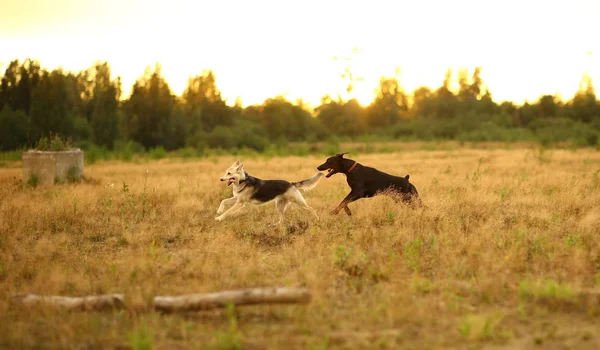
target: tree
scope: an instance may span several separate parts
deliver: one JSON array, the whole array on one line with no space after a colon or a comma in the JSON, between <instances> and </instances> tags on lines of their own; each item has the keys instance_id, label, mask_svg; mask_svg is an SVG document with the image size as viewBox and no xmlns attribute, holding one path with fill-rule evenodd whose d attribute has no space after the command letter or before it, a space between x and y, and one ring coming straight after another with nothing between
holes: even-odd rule
<instances>
[{"instance_id":1,"label":"tree","mask_svg":"<svg viewBox=\"0 0 600 350\"><path fill-rule=\"evenodd\" d=\"M312 117L310 113L300 105L295 105L288 101L282 96L268 99L261 105L248 107L243 114L244 119L254 122L261 126L266 132L270 139L282 139L294 141L303 140L315 136L322 136L324 131L318 121Z\"/></svg>"},{"instance_id":2,"label":"tree","mask_svg":"<svg viewBox=\"0 0 600 350\"><path fill-rule=\"evenodd\" d=\"M20 68L19 80L16 87L17 91L16 107L15 105L12 110L23 110L28 115L29 115L31 107L32 90L37 86L39 82L40 66L38 62L27 59Z\"/></svg>"},{"instance_id":3,"label":"tree","mask_svg":"<svg viewBox=\"0 0 600 350\"><path fill-rule=\"evenodd\" d=\"M470 81L468 75L468 70L464 68L459 70L458 74L458 78L459 90L457 96L459 101L468 103L472 103L480 99L482 94L483 86L483 82L480 76L481 72L481 67L476 67Z\"/></svg>"},{"instance_id":4,"label":"tree","mask_svg":"<svg viewBox=\"0 0 600 350\"><path fill-rule=\"evenodd\" d=\"M30 126L30 122L29 118L22 110L14 111L6 104L0 111L0 150L12 150L24 146L28 143L28 134Z\"/></svg>"},{"instance_id":5,"label":"tree","mask_svg":"<svg viewBox=\"0 0 600 350\"><path fill-rule=\"evenodd\" d=\"M523 126L519 122L519 108L513 102L507 101L503 101L498 107L499 115L502 117L506 127L513 126Z\"/></svg>"},{"instance_id":6,"label":"tree","mask_svg":"<svg viewBox=\"0 0 600 350\"><path fill-rule=\"evenodd\" d=\"M445 76L442 86L436 90L434 97L436 102L436 117L442 119L453 119L457 114L457 98L451 90L451 85L452 70L448 69Z\"/></svg>"},{"instance_id":7,"label":"tree","mask_svg":"<svg viewBox=\"0 0 600 350\"><path fill-rule=\"evenodd\" d=\"M560 105L560 101L556 100L554 96L550 95L545 95L540 97L537 103L536 108L536 114L538 118L553 118L557 116Z\"/></svg>"},{"instance_id":8,"label":"tree","mask_svg":"<svg viewBox=\"0 0 600 350\"><path fill-rule=\"evenodd\" d=\"M31 107L33 89L38 85L40 77L40 67L39 62L27 59L21 66L18 60L11 61L5 72L0 84L0 109L7 105L14 111L23 110L25 114L29 115Z\"/></svg>"},{"instance_id":9,"label":"tree","mask_svg":"<svg viewBox=\"0 0 600 350\"><path fill-rule=\"evenodd\" d=\"M574 119L580 120L584 122L590 122L596 119L600 119L600 105L597 100L591 78L588 74L584 74L580 83L579 89L569 103L569 106L571 110L571 117Z\"/></svg>"},{"instance_id":10,"label":"tree","mask_svg":"<svg viewBox=\"0 0 600 350\"><path fill-rule=\"evenodd\" d=\"M94 143L105 146L112 150L114 142L119 137L119 121L118 112L121 89L120 77L111 82L111 72L107 62L103 63L97 63L94 67L90 69L93 78L91 86L92 95L89 103L91 108L91 114L90 121Z\"/></svg>"},{"instance_id":11,"label":"tree","mask_svg":"<svg viewBox=\"0 0 600 350\"><path fill-rule=\"evenodd\" d=\"M349 136L356 136L364 132L366 127L365 123L366 119L365 116L366 112L364 108L360 105L356 99L352 99L346 102L332 100L328 95L322 98L320 106L316 108L317 118L324 127L328 129L330 134Z\"/></svg>"},{"instance_id":12,"label":"tree","mask_svg":"<svg viewBox=\"0 0 600 350\"><path fill-rule=\"evenodd\" d=\"M34 140L39 138L42 135L47 135L50 133L56 133L66 137L71 135L73 128L74 119L76 115L75 110L76 100L78 99L77 86L77 78L71 73L64 73L61 69L57 69L50 72L44 70L40 77L39 84L33 89L30 115L32 124L32 130L30 135Z\"/></svg>"},{"instance_id":13,"label":"tree","mask_svg":"<svg viewBox=\"0 0 600 350\"><path fill-rule=\"evenodd\" d=\"M534 120L536 115L535 106L530 104L526 102L519 108L517 124L519 126L527 126Z\"/></svg>"},{"instance_id":14,"label":"tree","mask_svg":"<svg viewBox=\"0 0 600 350\"><path fill-rule=\"evenodd\" d=\"M398 70L395 77L381 77L379 85L376 91L376 97L367 110L367 125L372 129L379 129L393 125L403 118L406 119L408 112L408 98L403 89L400 85L398 79Z\"/></svg>"},{"instance_id":15,"label":"tree","mask_svg":"<svg viewBox=\"0 0 600 350\"><path fill-rule=\"evenodd\" d=\"M161 66L157 63L153 72L148 67L142 77L137 80L134 84L130 98L125 102L124 115L124 126L126 131L126 135L135 141L140 143L147 148L155 147L159 145L166 146L171 136L169 132L170 131L171 115L175 100L167 83L161 73Z\"/></svg>"},{"instance_id":16,"label":"tree","mask_svg":"<svg viewBox=\"0 0 600 350\"><path fill-rule=\"evenodd\" d=\"M418 87L413 93L412 113L413 117L425 117L427 118L435 116L436 111L435 94L430 88L426 87Z\"/></svg>"},{"instance_id":17,"label":"tree","mask_svg":"<svg viewBox=\"0 0 600 350\"><path fill-rule=\"evenodd\" d=\"M201 75L188 79L188 85L183 94L183 101L187 114L191 117L189 121L190 131L193 134L200 130L209 131L220 125L229 126L233 124L233 117L230 109L222 98L221 94L216 85L216 79L213 71L206 71Z\"/></svg>"}]
</instances>

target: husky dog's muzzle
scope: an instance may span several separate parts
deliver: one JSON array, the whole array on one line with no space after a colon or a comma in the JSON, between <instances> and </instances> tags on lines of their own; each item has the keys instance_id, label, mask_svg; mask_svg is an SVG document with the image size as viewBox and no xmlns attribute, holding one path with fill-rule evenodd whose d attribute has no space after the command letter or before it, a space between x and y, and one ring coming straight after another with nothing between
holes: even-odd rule
<instances>
[{"instance_id":1,"label":"husky dog's muzzle","mask_svg":"<svg viewBox=\"0 0 600 350\"><path fill-rule=\"evenodd\" d=\"M227 186L229 186L233 183L235 182L235 178L231 177L232 178L220 178L220 181L227 181Z\"/></svg>"}]
</instances>

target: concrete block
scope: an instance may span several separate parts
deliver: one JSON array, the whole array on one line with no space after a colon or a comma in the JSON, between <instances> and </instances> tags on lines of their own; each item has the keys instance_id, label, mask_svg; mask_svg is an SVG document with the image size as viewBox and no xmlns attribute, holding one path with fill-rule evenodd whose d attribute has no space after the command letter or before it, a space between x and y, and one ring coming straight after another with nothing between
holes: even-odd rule
<instances>
[{"instance_id":1,"label":"concrete block","mask_svg":"<svg viewBox=\"0 0 600 350\"><path fill-rule=\"evenodd\" d=\"M61 183L67 181L70 176L75 179L79 179L83 176L84 162L84 153L79 149L65 151L42 151L30 150L22 154L23 166L23 183L28 184L32 177L37 177L37 185L45 186L54 184L57 182Z\"/></svg>"}]
</instances>

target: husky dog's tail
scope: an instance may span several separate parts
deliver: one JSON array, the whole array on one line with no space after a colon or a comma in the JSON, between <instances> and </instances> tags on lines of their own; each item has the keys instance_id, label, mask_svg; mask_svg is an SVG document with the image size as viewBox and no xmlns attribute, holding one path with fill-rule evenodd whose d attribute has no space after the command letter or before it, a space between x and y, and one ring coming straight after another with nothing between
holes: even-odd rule
<instances>
[{"instance_id":1,"label":"husky dog's tail","mask_svg":"<svg viewBox=\"0 0 600 350\"><path fill-rule=\"evenodd\" d=\"M316 187L323 174L319 172L320 173L316 173L313 177L300 181L291 183L297 188L306 191L310 190Z\"/></svg>"}]
</instances>

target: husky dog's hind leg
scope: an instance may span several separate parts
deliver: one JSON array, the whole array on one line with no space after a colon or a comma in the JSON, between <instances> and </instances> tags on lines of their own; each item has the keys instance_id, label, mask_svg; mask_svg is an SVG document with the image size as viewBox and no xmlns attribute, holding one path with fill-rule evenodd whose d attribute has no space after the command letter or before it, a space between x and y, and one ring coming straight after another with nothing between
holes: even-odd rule
<instances>
[{"instance_id":1,"label":"husky dog's hind leg","mask_svg":"<svg viewBox=\"0 0 600 350\"><path fill-rule=\"evenodd\" d=\"M286 199L282 198L280 198L276 200L275 204L278 211L280 217L277 223L278 225L283 223L284 221L284 217L285 213L289 206L291 202Z\"/></svg>"},{"instance_id":2,"label":"husky dog's hind leg","mask_svg":"<svg viewBox=\"0 0 600 350\"><path fill-rule=\"evenodd\" d=\"M309 210L316 218L319 221L319 217L314 209L308 205L306 201L298 189L294 188L292 189L286 193L285 198L290 201L305 209Z\"/></svg>"}]
</instances>

